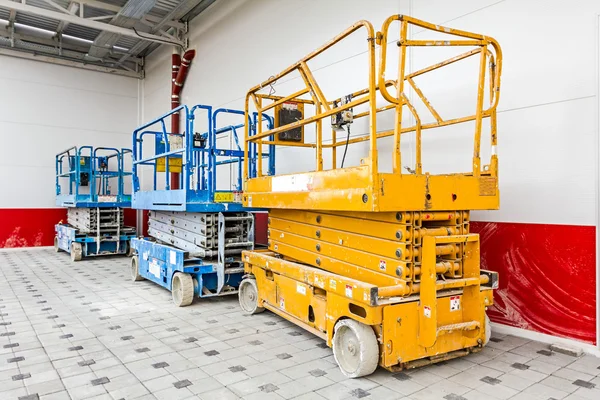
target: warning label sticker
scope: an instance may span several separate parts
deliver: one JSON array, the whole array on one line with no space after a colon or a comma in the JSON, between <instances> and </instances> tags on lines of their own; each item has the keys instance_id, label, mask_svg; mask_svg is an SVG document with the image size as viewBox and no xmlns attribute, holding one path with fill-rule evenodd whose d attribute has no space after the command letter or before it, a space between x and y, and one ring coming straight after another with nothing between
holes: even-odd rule
<instances>
[{"instance_id":1,"label":"warning label sticker","mask_svg":"<svg viewBox=\"0 0 600 400\"><path fill-rule=\"evenodd\" d=\"M157 278L159 279L161 274L160 273L160 267L155 259L153 259L152 262L150 262L148 267L149 273L153 275Z\"/></svg>"},{"instance_id":2,"label":"warning label sticker","mask_svg":"<svg viewBox=\"0 0 600 400\"><path fill-rule=\"evenodd\" d=\"M333 290L337 289L336 288L336 280L332 279L330 279L329 284L330 288Z\"/></svg>"},{"instance_id":3,"label":"warning label sticker","mask_svg":"<svg viewBox=\"0 0 600 400\"><path fill-rule=\"evenodd\" d=\"M303 295L306 295L306 287L303 285L299 283L297 283L297 292Z\"/></svg>"},{"instance_id":4,"label":"warning label sticker","mask_svg":"<svg viewBox=\"0 0 600 400\"><path fill-rule=\"evenodd\" d=\"M383 271L387 270L386 269L386 261L384 260L380 260L379 263L379 269Z\"/></svg>"},{"instance_id":5,"label":"warning label sticker","mask_svg":"<svg viewBox=\"0 0 600 400\"><path fill-rule=\"evenodd\" d=\"M281 309L284 310L285 310L285 302L284 298L280 298L279 304Z\"/></svg>"},{"instance_id":6,"label":"warning label sticker","mask_svg":"<svg viewBox=\"0 0 600 400\"><path fill-rule=\"evenodd\" d=\"M454 296L450 297L450 311L459 311L460 309L460 296Z\"/></svg>"},{"instance_id":7,"label":"warning label sticker","mask_svg":"<svg viewBox=\"0 0 600 400\"><path fill-rule=\"evenodd\" d=\"M345 295L350 298L352 298L352 293L353 289L351 285L346 285L345 288Z\"/></svg>"},{"instance_id":8,"label":"warning label sticker","mask_svg":"<svg viewBox=\"0 0 600 400\"><path fill-rule=\"evenodd\" d=\"M234 200L235 196L233 192L215 192L214 195L214 203L230 202L234 202Z\"/></svg>"},{"instance_id":9,"label":"warning label sticker","mask_svg":"<svg viewBox=\"0 0 600 400\"><path fill-rule=\"evenodd\" d=\"M431 318L431 308L428 306L424 306L423 309L424 316L428 318Z\"/></svg>"}]
</instances>

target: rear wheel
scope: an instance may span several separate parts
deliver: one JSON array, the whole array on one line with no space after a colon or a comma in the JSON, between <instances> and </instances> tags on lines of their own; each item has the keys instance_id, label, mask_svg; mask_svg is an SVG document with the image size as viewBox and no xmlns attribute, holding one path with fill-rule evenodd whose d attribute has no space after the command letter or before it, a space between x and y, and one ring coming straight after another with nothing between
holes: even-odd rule
<instances>
[{"instance_id":1,"label":"rear wheel","mask_svg":"<svg viewBox=\"0 0 600 400\"><path fill-rule=\"evenodd\" d=\"M240 283L238 295L239 299L240 306L245 313L251 314L255 314L263 312L264 308L258 306L258 291L257 287L256 280L251 278L246 278Z\"/></svg>"},{"instance_id":2,"label":"rear wheel","mask_svg":"<svg viewBox=\"0 0 600 400\"><path fill-rule=\"evenodd\" d=\"M55 236L54 239L54 248L55 252L59 252L60 250L59 245L59 241L57 236Z\"/></svg>"},{"instance_id":3,"label":"rear wheel","mask_svg":"<svg viewBox=\"0 0 600 400\"><path fill-rule=\"evenodd\" d=\"M368 375L374 372L378 365L379 359L379 346L373 329L369 326L354 320L349 319L345 319L337 322L335 326L335 331L333 339L333 349L334 357L343 374L350 378L356 378Z\"/></svg>"},{"instance_id":4,"label":"rear wheel","mask_svg":"<svg viewBox=\"0 0 600 400\"><path fill-rule=\"evenodd\" d=\"M131 257L135 256L136 252L134 248L132 247L130 242L128 240L127 245L127 250L126 255L130 257Z\"/></svg>"},{"instance_id":5,"label":"rear wheel","mask_svg":"<svg viewBox=\"0 0 600 400\"><path fill-rule=\"evenodd\" d=\"M76 242L72 242L71 245L71 249L70 256L71 254L71 259L73 262L80 261L82 258L82 247L81 243Z\"/></svg>"},{"instance_id":6,"label":"rear wheel","mask_svg":"<svg viewBox=\"0 0 600 400\"><path fill-rule=\"evenodd\" d=\"M172 282L172 295L173 301L178 307L182 307L190 305L192 303L194 294L194 289L193 278L188 274L178 272L174 274Z\"/></svg>"},{"instance_id":7,"label":"rear wheel","mask_svg":"<svg viewBox=\"0 0 600 400\"><path fill-rule=\"evenodd\" d=\"M131 259L131 276L133 281L140 281L144 279L139 273L139 261L137 256L133 256Z\"/></svg>"},{"instance_id":8,"label":"rear wheel","mask_svg":"<svg viewBox=\"0 0 600 400\"><path fill-rule=\"evenodd\" d=\"M485 318L485 337L484 346L487 345L491 337L492 330L491 327L491 323L489 318L486 313Z\"/></svg>"}]
</instances>

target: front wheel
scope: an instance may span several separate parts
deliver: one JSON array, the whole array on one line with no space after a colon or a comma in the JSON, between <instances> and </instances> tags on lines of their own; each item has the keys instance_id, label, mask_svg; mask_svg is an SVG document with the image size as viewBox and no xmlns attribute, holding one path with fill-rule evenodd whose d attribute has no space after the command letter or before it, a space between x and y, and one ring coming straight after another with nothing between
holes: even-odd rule
<instances>
[{"instance_id":1,"label":"front wheel","mask_svg":"<svg viewBox=\"0 0 600 400\"><path fill-rule=\"evenodd\" d=\"M136 250L132 247L130 242L128 240L127 245L127 249L126 254L128 257L132 257L136 255Z\"/></svg>"},{"instance_id":2,"label":"front wheel","mask_svg":"<svg viewBox=\"0 0 600 400\"><path fill-rule=\"evenodd\" d=\"M144 279L139 273L139 260L137 256L133 256L131 259L131 277L133 281L140 281Z\"/></svg>"},{"instance_id":3,"label":"front wheel","mask_svg":"<svg viewBox=\"0 0 600 400\"><path fill-rule=\"evenodd\" d=\"M70 254L71 256L71 260L74 262L80 261L82 258L82 247L81 243L76 242L72 242L71 245L71 250Z\"/></svg>"},{"instance_id":4,"label":"front wheel","mask_svg":"<svg viewBox=\"0 0 600 400\"><path fill-rule=\"evenodd\" d=\"M487 345L490 340L492 331L491 327L491 323L489 318L486 313L485 318L485 337L484 346Z\"/></svg>"},{"instance_id":5,"label":"front wheel","mask_svg":"<svg viewBox=\"0 0 600 400\"><path fill-rule=\"evenodd\" d=\"M194 291L194 286L193 279L191 275L184 273L178 272L174 274L172 282L172 295L173 301L178 307L182 307L190 305L193 301Z\"/></svg>"},{"instance_id":6,"label":"front wheel","mask_svg":"<svg viewBox=\"0 0 600 400\"><path fill-rule=\"evenodd\" d=\"M256 280L251 278L246 278L240 283L238 295L240 306L245 313L252 314L257 314L263 312L264 308L258 306L258 291L257 287Z\"/></svg>"},{"instance_id":7,"label":"front wheel","mask_svg":"<svg viewBox=\"0 0 600 400\"><path fill-rule=\"evenodd\" d=\"M374 332L372 327L351 319L345 319L337 322L335 326L335 332L333 338L333 349L334 357L343 374L350 378L356 378L369 375L375 371L378 365L379 359L379 346Z\"/></svg>"}]
</instances>

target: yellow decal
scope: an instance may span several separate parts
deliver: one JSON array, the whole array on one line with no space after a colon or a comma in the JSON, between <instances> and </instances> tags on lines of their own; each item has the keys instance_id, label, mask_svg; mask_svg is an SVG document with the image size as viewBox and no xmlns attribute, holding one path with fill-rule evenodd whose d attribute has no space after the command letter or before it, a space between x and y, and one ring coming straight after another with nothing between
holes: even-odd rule
<instances>
[{"instance_id":1,"label":"yellow decal","mask_svg":"<svg viewBox=\"0 0 600 400\"><path fill-rule=\"evenodd\" d=\"M215 192L214 197L214 202L216 203L233 202L234 200L234 193L232 192Z\"/></svg>"}]
</instances>

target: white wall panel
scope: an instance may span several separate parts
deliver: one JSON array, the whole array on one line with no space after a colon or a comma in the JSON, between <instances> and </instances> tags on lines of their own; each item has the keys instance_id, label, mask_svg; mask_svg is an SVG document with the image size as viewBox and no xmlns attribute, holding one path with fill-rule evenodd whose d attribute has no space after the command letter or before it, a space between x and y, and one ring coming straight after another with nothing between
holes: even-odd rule
<instances>
[{"instance_id":1,"label":"white wall panel","mask_svg":"<svg viewBox=\"0 0 600 400\"><path fill-rule=\"evenodd\" d=\"M498 122L501 198L501 211L474 213L474 219L494 221L594 225L595 221L595 121L598 113L595 107L595 25L600 3L594 0L582 0L568 5L558 0L461 0L449 2L441 0L355 1L315 1L293 2L264 0L260 2L218 2L194 21L191 28L191 44L198 52L183 92L182 102L242 108L245 91L299 59L356 21L362 19L371 21L377 31L388 15L403 13L435 23L494 36L500 43L504 53L502 85ZM365 44L359 40L352 40L312 61L310 66L329 98L343 94L364 86ZM417 82L444 117L464 115L473 109L476 72L472 67L455 64ZM423 133L424 169L432 172L464 170L469 169L472 155L473 123ZM149 57L144 100L145 120L168 111L170 95L170 51L163 50ZM279 173L314 169L314 151L285 148L278 153L277 166ZM408 68L415 70L440 58L427 49L417 49L409 57ZM346 165L356 164L367 154L368 146L364 143L349 147ZM402 138L403 164L412 166L414 159L414 141L407 135ZM391 140L379 141L380 169L389 171ZM275 88L281 94L302 83L296 80L278 82ZM352 124L352 136L365 134L368 120ZM486 127L483 136L482 156L489 157L489 131ZM378 121L378 131L391 128L392 119L384 115ZM434 36L415 29L412 33L418 40ZM396 60L389 57L389 72L395 68ZM314 137L312 128L307 126L306 139ZM331 161L325 151L325 166ZM388 49L396 55L396 45Z\"/></svg>"},{"instance_id":2,"label":"white wall panel","mask_svg":"<svg viewBox=\"0 0 600 400\"><path fill-rule=\"evenodd\" d=\"M87 145L113 147L131 147L131 133L137 124L137 80L135 79L4 56L0 56L0 84L3 89L3 100L0 109L0 202L1 208L46 208L55 206L55 178L54 162L56 153L73 146Z\"/></svg>"}]
</instances>

